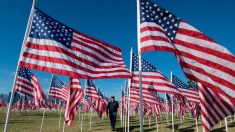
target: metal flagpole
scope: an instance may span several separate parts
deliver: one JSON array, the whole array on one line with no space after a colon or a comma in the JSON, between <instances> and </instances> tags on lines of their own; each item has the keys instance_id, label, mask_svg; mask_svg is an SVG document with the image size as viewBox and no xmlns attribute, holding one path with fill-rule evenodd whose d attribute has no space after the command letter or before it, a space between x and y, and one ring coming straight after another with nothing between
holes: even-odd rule
<instances>
[{"instance_id":1,"label":"metal flagpole","mask_svg":"<svg viewBox=\"0 0 235 132\"><path fill-rule=\"evenodd\" d=\"M156 122L157 132L158 132L158 118L156 113ZM154 106L155 108L156 110L156 105Z\"/></svg>"},{"instance_id":2,"label":"metal flagpole","mask_svg":"<svg viewBox=\"0 0 235 132\"><path fill-rule=\"evenodd\" d=\"M172 132L174 132L174 115L173 102L174 104L173 98L173 94L171 94L172 102L171 106L172 108ZM172 70L171 72L171 83L172 81Z\"/></svg>"},{"instance_id":3,"label":"metal flagpole","mask_svg":"<svg viewBox=\"0 0 235 132\"><path fill-rule=\"evenodd\" d=\"M59 121L59 125L58 129L60 129L61 118L62 108L60 108L60 116Z\"/></svg>"},{"instance_id":4,"label":"metal flagpole","mask_svg":"<svg viewBox=\"0 0 235 132\"><path fill-rule=\"evenodd\" d=\"M127 132L129 132L130 118L130 91L131 83L131 79L128 79L128 114L127 112L128 117L127 130ZM130 73L132 73L132 54L133 50L131 46L130 55Z\"/></svg>"},{"instance_id":5,"label":"metal flagpole","mask_svg":"<svg viewBox=\"0 0 235 132\"><path fill-rule=\"evenodd\" d=\"M127 126L126 128L127 122L127 101L128 103L127 99L127 95L126 97L127 93L126 92L124 97L125 97L125 102L126 102L125 106L126 104L125 108L126 106L125 113L125 125L124 123L125 128L125 132L126 132L127 128L126 130ZM125 91L127 92L129 91ZM124 86L124 88L125 88L125 87Z\"/></svg>"},{"instance_id":6,"label":"metal flagpole","mask_svg":"<svg viewBox=\"0 0 235 132\"><path fill-rule=\"evenodd\" d=\"M198 125L197 116L195 120L196 120L196 132L198 132Z\"/></svg>"},{"instance_id":7,"label":"metal flagpole","mask_svg":"<svg viewBox=\"0 0 235 132\"><path fill-rule=\"evenodd\" d=\"M82 129L83 125L83 115L82 113L81 122L81 132L82 132L83 128Z\"/></svg>"},{"instance_id":8,"label":"metal flagpole","mask_svg":"<svg viewBox=\"0 0 235 132\"><path fill-rule=\"evenodd\" d=\"M137 35L138 49L139 65L139 88L140 100L140 104L138 105L140 105L139 109L140 113L139 117L140 115L140 132L143 132L143 112L142 108L143 110L142 106L143 108L142 99L142 69L141 58L140 43L140 9L139 9L140 7L139 0L137 0Z\"/></svg>"},{"instance_id":9,"label":"metal flagpole","mask_svg":"<svg viewBox=\"0 0 235 132\"><path fill-rule=\"evenodd\" d=\"M228 132L228 127L227 122L227 118L226 116L225 120L226 132Z\"/></svg>"},{"instance_id":10,"label":"metal flagpole","mask_svg":"<svg viewBox=\"0 0 235 132\"><path fill-rule=\"evenodd\" d=\"M6 116L4 131L5 132L7 132L10 113L12 103L14 99L15 91L16 79L18 75L19 64L22 56L23 51L25 47L25 43L27 39L27 37L29 33L32 23L34 10L35 5L36 1L37 0L33 0L31 9L27 25L24 37L22 44L21 50L18 61L16 71L14 78L14 80L12 86L10 101L9 102L7 111Z\"/></svg>"},{"instance_id":11,"label":"metal flagpole","mask_svg":"<svg viewBox=\"0 0 235 132\"><path fill-rule=\"evenodd\" d=\"M122 108L123 104L123 98L122 94L123 90L121 85L121 98L122 96L121 101L121 105L120 103L121 109L120 107L121 110L120 115L121 127L123 126L122 121L123 107Z\"/></svg>"},{"instance_id":12,"label":"metal flagpole","mask_svg":"<svg viewBox=\"0 0 235 132\"><path fill-rule=\"evenodd\" d=\"M63 128L63 132L65 131L65 122L64 120Z\"/></svg>"},{"instance_id":13,"label":"metal flagpole","mask_svg":"<svg viewBox=\"0 0 235 132\"><path fill-rule=\"evenodd\" d=\"M42 131L42 130L44 119L46 108L44 108L43 115L41 123L40 132ZM51 88L52 80L54 76L54 74L52 74L50 83L47 97L48 99L50 88Z\"/></svg>"}]
</instances>

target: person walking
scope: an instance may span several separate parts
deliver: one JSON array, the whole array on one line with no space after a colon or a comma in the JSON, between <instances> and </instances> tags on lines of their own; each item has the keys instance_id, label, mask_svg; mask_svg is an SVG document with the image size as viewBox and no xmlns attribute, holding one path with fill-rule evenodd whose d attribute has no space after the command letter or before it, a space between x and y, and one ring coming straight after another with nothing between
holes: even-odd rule
<instances>
[{"instance_id":1,"label":"person walking","mask_svg":"<svg viewBox=\"0 0 235 132\"><path fill-rule=\"evenodd\" d=\"M115 101L115 97L113 96L111 96L111 100L112 101L108 102L107 109L107 115L109 116L112 129L113 132L115 129L116 120L118 108L119 108L119 105L117 101Z\"/></svg>"}]
</instances>

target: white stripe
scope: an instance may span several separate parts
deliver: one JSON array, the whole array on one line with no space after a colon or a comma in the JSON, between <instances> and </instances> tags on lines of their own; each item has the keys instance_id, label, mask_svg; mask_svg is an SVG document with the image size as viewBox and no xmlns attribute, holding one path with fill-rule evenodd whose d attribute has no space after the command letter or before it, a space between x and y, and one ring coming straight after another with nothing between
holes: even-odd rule
<instances>
[{"instance_id":1,"label":"white stripe","mask_svg":"<svg viewBox=\"0 0 235 132\"><path fill-rule=\"evenodd\" d=\"M195 49L190 48L180 45L179 45L176 43L175 45L177 49L177 50L188 53L192 55L200 58L203 59L213 62L219 65L221 65L228 68L234 70L235 72L235 63L232 62L216 56L209 54L205 52L202 52L198 50L193 50ZM197 62L193 62L191 63L195 63ZM226 74L228 73L223 73Z\"/></svg>"}]
</instances>

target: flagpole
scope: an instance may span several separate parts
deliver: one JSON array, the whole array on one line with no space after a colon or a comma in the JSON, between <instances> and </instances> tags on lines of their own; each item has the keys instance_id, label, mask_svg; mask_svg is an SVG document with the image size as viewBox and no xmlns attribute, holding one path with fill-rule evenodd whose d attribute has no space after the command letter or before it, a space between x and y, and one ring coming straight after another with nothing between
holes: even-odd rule
<instances>
[{"instance_id":1,"label":"flagpole","mask_svg":"<svg viewBox=\"0 0 235 132\"><path fill-rule=\"evenodd\" d=\"M140 113L139 117L140 115L140 132L143 132L143 112L142 108L143 110L142 106L143 108L142 99L142 69L141 58L140 43L140 8L139 10L140 6L139 0L137 0L137 35L138 49L139 65L139 86L140 102L140 107L139 109Z\"/></svg>"},{"instance_id":2,"label":"flagpole","mask_svg":"<svg viewBox=\"0 0 235 132\"><path fill-rule=\"evenodd\" d=\"M130 91L131 83L131 79L128 79L128 114L127 112L128 116L127 130L127 132L129 132L129 128L130 118ZM131 46L130 55L130 75L132 72L132 55L133 49Z\"/></svg>"},{"instance_id":3,"label":"flagpole","mask_svg":"<svg viewBox=\"0 0 235 132\"><path fill-rule=\"evenodd\" d=\"M60 116L59 121L59 125L58 129L60 129L61 119L62 108L60 108Z\"/></svg>"},{"instance_id":4,"label":"flagpole","mask_svg":"<svg viewBox=\"0 0 235 132\"><path fill-rule=\"evenodd\" d=\"M122 116L123 112L122 114L123 108L122 109L123 103L123 98L122 94L123 90L121 85L121 98L122 96L120 104L121 103L120 105L122 107L120 108L121 110L120 111L120 115L121 127L123 126L122 121ZM108 114L108 113L107 112L107 114Z\"/></svg>"},{"instance_id":5,"label":"flagpole","mask_svg":"<svg viewBox=\"0 0 235 132\"><path fill-rule=\"evenodd\" d=\"M44 108L43 115L41 123L40 132L42 131L42 130L44 119L46 108ZM52 74L49 87L47 98L49 97L49 93L52 83L52 79L53 81L54 74Z\"/></svg>"},{"instance_id":6,"label":"flagpole","mask_svg":"<svg viewBox=\"0 0 235 132\"><path fill-rule=\"evenodd\" d=\"M226 132L228 132L228 128L227 121L227 117L223 120L225 120Z\"/></svg>"},{"instance_id":7,"label":"flagpole","mask_svg":"<svg viewBox=\"0 0 235 132\"><path fill-rule=\"evenodd\" d=\"M197 116L196 119L196 132L198 132L198 125Z\"/></svg>"},{"instance_id":8,"label":"flagpole","mask_svg":"<svg viewBox=\"0 0 235 132\"><path fill-rule=\"evenodd\" d=\"M22 44L21 50L18 61L16 71L14 78L14 80L12 86L11 95L7 111L5 123L4 132L7 132L8 130L8 125L10 113L11 106L14 99L15 91L16 79L18 75L19 64L22 56L23 51L25 47L24 45L25 45L27 38L28 35L32 24L34 9L36 1L37 0L33 0L31 9L27 25L24 37Z\"/></svg>"},{"instance_id":9,"label":"flagpole","mask_svg":"<svg viewBox=\"0 0 235 132\"><path fill-rule=\"evenodd\" d=\"M173 94L171 94L172 102L171 106L172 108L172 132L174 132L174 115L173 102L174 104L173 98ZM172 70L171 72L171 83L172 81Z\"/></svg>"},{"instance_id":10,"label":"flagpole","mask_svg":"<svg viewBox=\"0 0 235 132\"><path fill-rule=\"evenodd\" d=\"M157 132L158 132L158 118L156 113L155 112L156 118L156 122ZM157 109L155 104L154 108L155 106L155 109Z\"/></svg>"}]
</instances>

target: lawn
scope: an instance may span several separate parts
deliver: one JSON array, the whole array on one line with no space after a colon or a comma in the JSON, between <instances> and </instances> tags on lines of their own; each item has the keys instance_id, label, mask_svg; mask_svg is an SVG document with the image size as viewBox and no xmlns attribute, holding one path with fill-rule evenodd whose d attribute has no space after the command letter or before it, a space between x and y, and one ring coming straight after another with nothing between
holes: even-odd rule
<instances>
[{"instance_id":1,"label":"lawn","mask_svg":"<svg viewBox=\"0 0 235 132\"><path fill-rule=\"evenodd\" d=\"M9 132L33 132L33 131L37 132L40 130L40 126L42 117L42 111L16 112L12 111L10 117ZM108 117L101 119L97 117L96 113L88 114L83 114L83 132L95 131L96 132L108 132L111 130ZM54 132L63 131L63 123L61 119L61 125L59 129L59 120L60 114L56 111L46 111L43 127L43 132ZM175 119L175 132L192 132L196 131L195 121L188 116L186 116L181 124L181 120L175 116L174 121ZM65 126L65 132L81 132L81 123L82 113L75 114L75 121L71 127ZM165 116L162 113L162 117L158 121L159 132L166 132L171 131L171 117L169 117L169 125L167 124ZM150 124L148 117L145 117L144 122L144 131L149 132L155 132L157 131L156 127L155 118L152 117ZM137 116L131 116L130 121L130 132L139 132L139 121ZM0 114L0 130L4 130L5 119L5 115L6 111L1 109ZM230 120L229 115L228 120L228 128L230 132L235 131L235 125L234 116ZM212 131L219 132L225 131L224 121L223 120L220 127L220 123L215 126ZM118 132L124 131L124 127L121 127L120 118L118 118L116 127ZM201 125L201 120L199 120L199 132L203 131ZM90 123L90 115L92 116L91 120L92 126L89 130ZM62 117L63 119L63 114Z\"/></svg>"}]
</instances>

